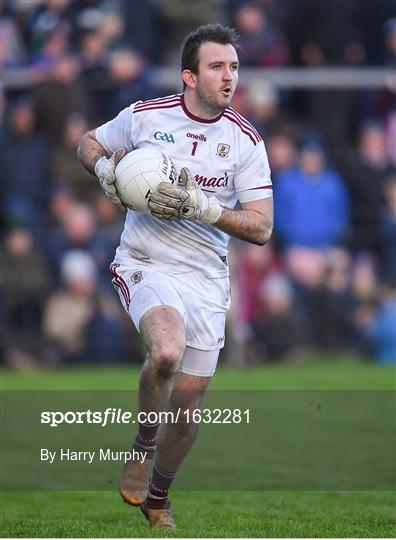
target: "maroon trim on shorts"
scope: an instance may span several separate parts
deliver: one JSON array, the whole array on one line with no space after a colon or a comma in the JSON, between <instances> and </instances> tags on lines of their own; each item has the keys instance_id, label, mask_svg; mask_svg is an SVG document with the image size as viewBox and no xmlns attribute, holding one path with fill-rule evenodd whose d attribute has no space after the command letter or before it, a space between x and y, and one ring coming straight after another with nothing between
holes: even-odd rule
<instances>
[{"instance_id":1,"label":"maroon trim on shorts","mask_svg":"<svg viewBox=\"0 0 396 540\"><path fill-rule=\"evenodd\" d=\"M131 300L129 289L126 283L122 277L117 273L117 267L118 269L119 265L115 263L112 263L109 267L110 272L114 275L113 276L112 283L118 287L121 291L125 300L128 308Z\"/></svg>"}]
</instances>

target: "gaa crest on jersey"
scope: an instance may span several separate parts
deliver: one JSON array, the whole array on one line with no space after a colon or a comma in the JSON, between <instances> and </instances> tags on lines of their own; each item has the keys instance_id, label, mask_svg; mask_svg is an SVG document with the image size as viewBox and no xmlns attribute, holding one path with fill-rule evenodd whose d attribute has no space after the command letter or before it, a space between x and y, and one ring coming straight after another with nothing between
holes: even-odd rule
<instances>
[{"instance_id":1,"label":"gaa crest on jersey","mask_svg":"<svg viewBox=\"0 0 396 540\"><path fill-rule=\"evenodd\" d=\"M138 284L143 278L142 271L134 271L131 276L131 280L134 284Z\"/></svg>"},{"instance_id":2,"label":"gaa crest on jersey","mask_svg":"<svg viewBox=\"0 0 396 540\"><path fill-rule=\"evenodd\" d=\"M175 141L173 135L173 134L160 131L156 131L154 134L154 139L159 140L170 143L175 143Z\"/></svg>"},{"instance_id":3,"label":"gaa crest on jersey","mask_svg":"<svg viewBox=\"0 0 396 540\"><path fill-rule=\"evenodd\" d=\"M225 144L223 143L219 143L217 146L217 155L223 158L224 158L228 157L230 150L230 145Z\"/></svg>"}]
</instances>

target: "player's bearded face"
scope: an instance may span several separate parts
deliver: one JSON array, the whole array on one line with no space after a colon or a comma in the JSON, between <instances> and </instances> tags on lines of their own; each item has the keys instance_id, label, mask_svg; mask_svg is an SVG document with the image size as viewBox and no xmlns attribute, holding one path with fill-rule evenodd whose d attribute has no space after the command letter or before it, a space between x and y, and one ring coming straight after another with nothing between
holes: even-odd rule
<instances>
[{"instance_id":1,"label":"player's bearded face","mask_svg":"<svg viewBox=\"0 0 396 540\"><path fill-rule=\"evenodd\" d=\"M214 112L220 112L231 105L232 100L238 81L238 58L234 47L230 44L224 45L211 42L206 42L201 45L199 51L199 70L196 81L196 89L197 95L202 104Z\"/></svg>"}]
</instances>

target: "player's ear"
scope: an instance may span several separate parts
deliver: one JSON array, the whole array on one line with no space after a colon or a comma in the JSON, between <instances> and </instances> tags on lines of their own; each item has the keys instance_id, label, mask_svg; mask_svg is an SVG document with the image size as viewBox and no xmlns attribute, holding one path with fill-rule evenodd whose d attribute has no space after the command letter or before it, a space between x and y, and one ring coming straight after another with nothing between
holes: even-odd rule
<instances>
[{"instance_id":1,"label":"player's ear","mask_svg":"<svg viewBox=\"0 0 396 540\"><path fill-rule=\"evenodd\" d=\"M182 73L182 78L185 85L189 87L195 88L196 84L196 76L192 71L185 69Z\"/></svg>"}]
</instances>

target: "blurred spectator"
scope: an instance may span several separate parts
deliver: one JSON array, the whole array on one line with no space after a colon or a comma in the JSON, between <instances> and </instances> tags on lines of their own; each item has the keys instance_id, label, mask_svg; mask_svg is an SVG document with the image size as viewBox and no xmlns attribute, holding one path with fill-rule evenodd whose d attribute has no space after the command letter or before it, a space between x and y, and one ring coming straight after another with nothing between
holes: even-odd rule
<instances>
[{"instance_id":1,"label":"blurred spectator","mask_svg":"<svg viewBox=\"0 0 396 540\"><path fill-rule=\"evenodd\" d=\"M365 330L367 326L372 320L377 304L379 292L379 283L374 259L367 256L359 256L355 261L351 278L352 288L355 304L354 315L353 313L354 324L362 336L362 340L360 344L361 351L366 354L368 351L368 344L364 337Z\"/></svg>"},{"instance_id":2,"label":"blurred spectator","mask_svg":"<svg viewBox=\"0 0 396 540\"><path fill-rule=\"evenodd\" d=\"M73 1L70 6L69 14L72 25L73 40L78 43L82 34L87 32L94 31L100 26L105 16L105 10L107 9L111 10L119 8L119 2L113 2L109 3L102 0L80 0L77 2Z\"/></svg>"},{"instance_id":3,"label":"blurred spectator","mask_svg":"<svg viewBox=\"0 0 396 540\"><path fill-rule=\"evenodd\" d=\"M370 340L372 349L372 356L377 362L386 363L396 363L396 282L394 279L387 282L383 288L382 300L372 320L367 326L366 330Z\"/></svg>"},{"instance_id":4,"label":"blurred spectator","mask_svg":"<svg viewBox=\"0 0 396 540\"><path fill-rule=\"evenodd\" d=\"M126 38L130 47L134 50L139 50L147 61L149 59L152 64L159 64L163 59L161 55L167 52L163 46L162 35L170 36L166 31L165 24L160 15L160 11L164 9L163 2L160 3L155 0L136 0L133 2L124 2L122 6L126 23Z\"/></svg>"},{"instance_id":5,"label":"blurred spectator","mask_svg":"<svg viewBox=\"0 0 396 540\"><path fill-rule=\"evenodd\" d=\"M91 256L81 251L70 251L65 254L61 262L61 272L63 284L63 288L57 290L51 295L45 308L43 326L45 336L53 348L52 354L58 357L60 361L86 363L105 361L122 361L126 359L125 340L118 310L111 308L111 301L99 297L95 292L97 285L97 271L95 263Z\"/></svg>"},{"instance_id":6,"label":"blurred spectator","mask_svg":"<svg viewBox=\"0 0 396 540\"><path fill-rule=\"evenodd\" d=\"M37 81L44 80L50 76L52 71L58 60L67 54L70 46L69 41L69 34L65 26L61 27L61 26L51 31L45 39L39 51L36 52L32 57L31 61L34 71L35 77Z\"/></svg>"},{"instance_id":7,"label":"blurred spectator","mask_svg":"<svg viewBox=\"0 0 396 540\"><path fill-rule=\"evenodd\" d=\"M386 50L386 54L385 63L391 67L396 67L396 16L386 22L385 28Z\"/></svg>"},{"instance_id":8,"label":"blurred spectator","mask_svg":"<svg viewBox=\"0 0 396 540\"><path fill-rule=\"evenodd\" d=\"M0 50L0 65L6 68L9 67L14 67L24 65L26 61L26 51L20 30L14 19L10 16L4 13L0 15L0 41L1 45Z\"/></svg>"},{"instance_id":9,"label":"blurred spectator","mask_svg":"<svg viewBox=\"0 0 396 540\"><path fill-rule=\"evenodd\" d=\"M80 54L81 78L92 99L92 107L96 123L102 123L108 120L109 115L106 110L108 103L108 96L110 92L111 83L107 67L108 57L108 52L106 48L106 44L101 34L96 29L85 33L81 36L80 43Z\"/></svg>"},{"instance_id":10,"label":"blurred spectator","mask_svg":"<svg viewBox=\"0 0 396 540\"><path fill-rule=\"evenodd\" d=\"M247 115L248 119L253 123L255 127L263 138L276 129L281 123L281 117L278 106L278 98L277 93L273 85L265 81L259 80L254 80L249 83L246 97L248 110Z\"/></svg>"},{"instance_id":11,"label":"blurred spectator","mask_svg":"<svg viewBox=\"0 0 396 540\"><path fill-rule=\"evenodd\" d=\"M263 246L249 244L243 247L233 263L234 272L233 293L233 302L237 304L233 309L228 321L230 333L235 341L234 347L243 347L239 352L245 362L251 364L288 358L296 353L295 346L304 343L305 333L300 317L300 311L296 305L291 283L281 272L280 261L270 244ZM233 351L229 351L228 355L233 356Z\"/></svg>"},{"instance_id":12,"label":"blurred spectator","mask_svg":"<svg viewBox=\"0 0 396 540\"><path fill-rule=\"evenodd\" d=\"M245 85L239 83L234 94L232 103L232 107L236 110L242 115L247 117L249 113L249 107L247 95L247 89Z\"/></svg>"},{"instance_id":13,"label":"blurred spectator","mask_svg":"<svg viewBox=\"0 0 396 540\"><path fill-rule=\"evenodd\" d=\"M351 205L352 247L355 252L366 251L378 255L379 249L379 236L378 229L380 216L384 207L384 188L385 178L392 173L392 167L387 156L385 134L382 125L374 121L368 123L361 128L358 151L351 158L345 172L345 180L350 193Z\"/></svg>"},{"instance_id":14,"label":"blurred spectator","mask_svg":"<svg viewBox=\"0 0 396 540\"><path fill-rule=\"evenodd\" d=\"M392 70L390 75L385 82L385 87L378 90L375 95L376 100L374 109L375 115L381 118L387 126L389 141L389 156L394 166L396 166L396 77L395 73L396 63L396 16L388 21L385 26L386 55L385 60L386 66Z\"/></svg>"},{"instance_id":15,"label":"blurred spectator","mask_svg":"<svg viewBox=\"0 0 396 540\"><path fill-rule=\"evenodd\" d=\"M52 178L58 184L62 184L68 187L75 198L82 201L93 201L98 192L97 180L82 168L77 156L77 148L81 138L88 129L87 119L81 113L72 113L66 120L63 138L55 148L52 154Z\"/></svg>"},{"instance_id":16,"label":"blurred spectator","mask_svg":"<svg viewBox=\"0 0 396 540\"><path fill-rule=\"evenodd\" d=\"M61 261L61 275L65 290L55 290L50 297L45 307L43 325L44 336L65 355L75 355L84 350L84 331L93 311L93 296L95 288L96 272L96 265L90 256L83 252L71 251L66 253Z\"/></svg>"},{"instance_id":17,"label":"blurred spectator","mask_svg":"<svg viewBox=\"0 0 396 540\"><path fill-rule=\"evenodd\" d=\"M43 0L31 0L27 3L26 1L22 0L6 0L2 0L7 10L12 12L16 17L21 16L21 15L25 17L33 12L33 11L43 4Z\"/></svg>"},{"instance_id":18,"label":"blurred spectator","mask_svg":"<svg viewBox=\"0 0 396 540\"><path fill-rule=\"evenodd\" d=\"M385 54L385 46L383 33L385 22L395 16L395 5L394 0L376 0L375 4L370 0L359 0L357 3L357 8L355 20L359 27L359 33L365 46L366 58L366 64L373 66L380 66L384 64Z\"/></svg>"},{"instance_id":19,"label":"blurred spectator","mask_svg":"<svg viewBox=\"0 0 396 540\"><path fill-rule=\"evenodd\" d=\"M6 332L6 343L5 360L8 365L22 368L33 367L36 363L40 348L40 328L42 313L42 304L49 285L48 269L44 258L34 245L31 233L27 229L19 228L10 231L5 235L4 244L0 251L0 287L4 304L4 321Z\"/></svg>"},{"instance_id":20,"label":"blurred spectator","mask_svg":"<svg viewBox=\"0 0 396 540\"><path fill-rule=\"evenodd\" d=\"M179 51L180 45L188 32L193 30L200 25L210 22L217 22L224 19L224 6L222 2L214 2L210 0L174 0L170 2L158 2L155 0L150 0L144 3L144 12L148 7L148 14L152 9L159 14L158 26L154 27L154 32L148 36L143 40L143 44L147 47L147 37L155 42L158 50L154 52L154 59L162 65L166 64L171 65L178 65L180 61L179 56ZM130 17L134 17L135 4L130 4ZM140 18L144 18L144 14L142 12L134 23L135 27ZM137 49L141 47L137 42ZM138 35L143 31L140 29Z\"/></svg>"},{"instance_id":21,"label":"blurred spectator","mask_svg":"<svg viewBox=\"0 0 396 540\"><path fill-rule=\"evenodd\" d=\"M49 203L49 210L51 221L51 230L55 230L59 228L63 223L65 218L75 205L76 203L71 191L68 187L60 185L56 185L51 195Z\"/></svg>"},{"instance_id":22,"label":"blurred spectator","mask_svg":"<svg viewBox=\"0 0 396 540\"><path fill-rule=\"evenodd\" d=\"M356 258L354 262L354 266L352 270L352 285L355 298L361 303L374 305L377 297L378 289L378 280L375 262L373 258L364 255Z\"/></svg>"},{"instance_id":23,"label":"blurred spectator","mask_svg":"<svg viewBox=\"0 0 396 540\"><path fill-rule=\"evenodd\" d=\"M297 359L299 348L303 343L303 333L299 318L296 311L293 307L293 291L289 280L281 274L273 274L263 281L260 292L265 299L266 309L260 313L253 325L253 341L247 344L247 353L251 363L254 359L252 355L256 355L256 361L271 361L291 359Z\"/></svg>"},{"instance_id":24,"label":"blurred spectator","mask_svg":"<svg viewBox=\"0 0 396 540\"><path fill-rule=\"evenodd\" d=\"M274 21L270 19L269 13L263 4L259 4L255 2L249 2L241 5L236 11L234 15L235 26L240 34L240 41L241 49L239 53L240 60L243 65L250 66L261 66L270 67L281 66L287 64L289 57L289 51L286 39Z\"/></svg>"},{"instance_id":25,"label":"blurred spectator","mask_svg":"<svg viewBox=\"0 0 396 540\"><path fill-rule=\"evenodd\" d=\"M385 208L381 217L379 230L380 238L380 250L383 275L388 279L392 279L396 280L396 175L388 178L385 184Z\"/></svg>"},{"instance_id":26,"label":"blurred spectator","mask_svg":"<svg viewBox=\"0 0 396 540\"><path fill-rule=\"evenodd\" d=\"M364 62L366 54L364 44L361 39L358 25L359 7L359 0L317 2L316 0L294 0L288 4L289 10L288 34L294 54L293 65L314 67L345 65L360 65ZM358 93L351 90L335 89L317 89L294 92L295 101L294 109L301 119L313 128L322 132L328 141L332 141L331 151L333 159L341 159L346 146L350 138L351 125L355 124L359 112L358 107L359 102Z\"/></svg>"},{"instance_id":27,"label":"blurred spectator","mask_svg":"<svg viewBox=\"0 0 396 540\"><path fill-rule=\"evenodd\" d=\"M103 16L97 29L105 45L108 50L116 50L125 47L125 23L122 14L114 10L104 12Z\"/></svg>"},{"instance_id":28,"label":"blurred spectator","mask_svg":"<svg viewBox=\"0 0 396 540\"><path fill-rule=\"evenodd\" d=\"M279 132L280 133L275 133L266 140L266 144L271 172L272 179L275 184L278 180L278 177L284 172L295 166L297 154L295 144L292 138L285 133Z\"/></svg>"},{"instance_id":29,"label":"blurred spectator","mask_svg":"<svg viewBox=\"0 0 396 540\"><path fill-rule=\"evenodd\" d=\"M109 11L104 9L84 10L79 17L81 25L86 28L80 36L81 77L90 93L93 99L92 108L94 112L96 125L104 122L134 101L146 96L144 87L136 90L143 66L143 62L139 54L131 52L126 48L125 23L122 15L113 9ZM130 90L129 102L127 94Z\"/></svg>"},{"instance_id":30,"label":"blurred spectator","mask_svg":"<svg viewBox=\"0 0 396 540\"><path fill-rule=\"evenodd\" d=\"M252 324L265 309L264 297L257 294L265 278L279 270L279 262L270 244L263 246L259 246L252 244L244 246L236 261L235 268L237 279L236 285L239 291L239 302L240 320L246 325Z\"/></svg>"},{"instance_id":31,"label":"blurred spectator","mask_svg":"<svg viewBox=\"0 0 396 540\"><path fill-rule=\"evenodd\" d=\"M89 206L81 204L75 204L70 207L62 218L61 227L50 236L48 247L48 253L50 257L56 277L60 275L61 262L64 256L68 251L75 250L83 250L92 257L96 264L96 267L99 273L99 283L101 287L110 288L110 283L108 267L114 256L114 252L115 246L110 243L109 240L98 234L96 230L96 221L93 211Z\"/></svg>"},{"instance_id":32,"label":"blurred spectator","mask_svg":"<svg viewBox=\"0 0 396 540\"><path fill-rule=\"evenodd\" d=\"M319 301L318 311L319 323L317 327L318 332L317 343L320 347L326 350L345 350L356 347L359 342L358 332L353 321L353 314L355 306L355 301L352 291L350 279L351 267L351 258L347 251L342 249L331 249L326 255L326 264L324 272L323 281Z\"/></svg>"},{"instance_id":33,"label":"blurred spectator","mask_svg":"<svg viewBox=\"0 0 396 540\"><path fill-rule=\"evenodd\" d=\"M111 90L108 96L108 104L106 109L111 117L116 116L119 111L129 106L131 103L141 99L149 99L155 95L148 78L143 59L139 53L131 50L124 49L115 51L110 55L108 68L111 85Z\"/></svg>"},{"instance_id":34,"label":"blurred spectator","mask_svg":"<svg viewBox=\"0 0 396 540\"><path fill-rule=\"evenodd\" d=\"M300 324L304 330L304 343L309 346L319 346L321 341L322 332L321 323L321 312L323 308L322 297L322 289L325 276L327 255L326 251L304 247L291 247L286 251L284 259L285 269L293 285L295 294L295 304L299 311Z\"/></svg>"},{"instance_id":35,"label":"blurred spectator","mask_svg":"<svg viewBox=\"0 0 396 540\"><path fill-rule=\"evenodd\" d=\"M118 246L124 225L125 216L104 194L100 193L95 197L95 210L97 221L97 225L96 229L99 236L106 239L112 247Z\"/></svg>"},{"instance_id":36,"label":"blurred spectator","mask_svg":"<svg viewBox=\"0 0 396 540\"><path fill-rule=\"evenodd\" d=\"M88 93L82 83L78 78L78 64L76 58L69 56L63 56L55 61L54 66L52 70L50 79L39 84L34 91L34 101L38 124L51 143L55 145L62 137L67 118L73 113L77 112L86 115L90 119L90 101Z\"/></svg>"},{"instance_id":37,"label":"blurred spectator","mask_svg":"<svg viewBox=\"0 0 396 540\"><path fill-rule=\"evenodd\" d=\"M315 141L309 141L304 143L299 156L299 163L297 167L287 170L279 176L274 188L275 216L275 225L277 234L284 247L302 246L320 249L338 245L342 242L349 223L349 205L348 196L340 176L332 169L326 166L324 150L321 144Z\"/></svg>"},{"instance_id":38,"label":"blurred spectator","mask_svg":"<svg viewBox=\"0 0 396 540\"><path fill-rule=\"evenodd\" d=\"M364 61L366 52L360 37L358 24L359 2L353 1L331 2L333 1L319 2L312 0L295 0L290 4L289 30L292 46L292 50L296 52L295 61L299 64L312 66L350 64L359 64Z\"/></svg>"},{"instance_id":39,"label":"blurred spectator","mask_svg":"<svg viewBox=\"0 0 396 540\"><path fill-rule=\"evenodd\" d=\"M100 74L102 75L102 70L104 69L107 55L106 43L103 37L97 29L89 31L82 34L79 45L80 47L80 57L82 70L85 72L100 70ZM98 78L97 82L100 83L100 79Z\"/></svg>"},{"instance_id":40,"label":"blurred spectator","mask_svg":"<svg viewBox=\"0 0 396 540\"><path fill-rule=\"evenodd\" d=\"M355 349L361 346L360 339L361 318L366 316L369 304L375 297L376 291L368 288L368 281L364 282L364 273L357 274L356 289L352 289L351 282L352 260L346 249L334 248L322 252L310 249L298 247L293 247L287 251L285 259L286 270L294 286L294 309L298 310L301 339L301 343L324 350L342 350ZM357 272L364 272L368 268L361 266ZM368 295L373 292L373 296Z\"/></svg>"},{"instance_id":41,"label":"blurred spectator","mask_svg":"<svg viewBox=\"0 0 396 540\"><path fill-rule=\"evenodd\" d=\"M67 29L69 25L67 24L71 0L46 0L37 8L28 21L28 25L31 36L31 42L30 47L32 51L37 51L41 49L43 44L53 32L62 28Z\"/></svg>"},{"instance_id":42,"label":"blurred spectator","mask_svg":"<svg viewBox=\"0 0 396 540\"><path fill-rule=\"evenodd\" d=\"M2 175L1 185L4 204L2 211L8 221L21 223L30 228L37 236L45 223L46 206L48 198L48 182L49 178L48 165L48 150L47 145L42 135L35 130L36 121L31 104L27 101L20 101L11 108L9 120L9 128L8 132L3 131L0 140L0 159Z\"/></svg>"}]
</instances>

